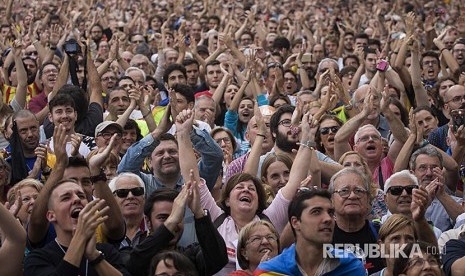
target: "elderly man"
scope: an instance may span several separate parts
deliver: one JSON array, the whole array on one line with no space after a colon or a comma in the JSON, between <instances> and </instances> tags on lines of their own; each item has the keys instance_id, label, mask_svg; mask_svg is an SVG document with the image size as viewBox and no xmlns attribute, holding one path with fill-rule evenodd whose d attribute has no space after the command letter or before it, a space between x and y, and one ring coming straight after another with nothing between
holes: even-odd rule
<instances>
[{"instance_id":1,"label":"elderly man","mask_svg":"<svg viewBox=\"0 0 465 276\"><path fill-rule=\"evenodd\" d=\"M324 252L324 246L331 242L335 225L334 218L334 207L331 201L331 195L325 190L311 190L299 192L289 205L288 217L291 228L296 240L295 244L285 250L279 255L269 261L262 262L253 275L320 275L320 269L323 265L331 271L324 271L331 275L366 275L366 271L361 261L355 258L353 254L336 250L328 252ZM333 258L324 259L326 253L337 257ZM338 253L342 253L342 258L338 257Z\"/></svg>"},{"instance_id":2,"label":"elderly man","mask_svg":"<svg viewBox=\"0 0 465 276\"><path fill-rule=\"evenodd\" d=\"M418 239L435 245L437 241L442 232L438 228L433 226L433 231L429 231L431 227L425 218L425 213L429 203L428 191L423 187L419 187L417 178L407 170L403 170L394 174L387 180L384 188L385 196L385 201L389 210L387 214L382 217L381 223L383 223L393 214L401 214L412 219L414 221Z\"/></svg>"},{"instance_id":3,"label":"elderly man","mask_svg":"<svg viewBox=\"0 0 465 276\"><path fill-rule=\"evenodd\" d=\"M356 245L362 248L369 244L376 244L378 240L378 236L379 226L366 219L370 211L370 194L371 178L355 168L345 168L334 175L331 179L328 191L332 192L332 201L334 205L336 224L333 235L333 244L339 245L344 244ZM368 256L366 259L366 264L369 274L375 273L385 267L381 257L375 258Z\"/></svg>"}]
</instances>

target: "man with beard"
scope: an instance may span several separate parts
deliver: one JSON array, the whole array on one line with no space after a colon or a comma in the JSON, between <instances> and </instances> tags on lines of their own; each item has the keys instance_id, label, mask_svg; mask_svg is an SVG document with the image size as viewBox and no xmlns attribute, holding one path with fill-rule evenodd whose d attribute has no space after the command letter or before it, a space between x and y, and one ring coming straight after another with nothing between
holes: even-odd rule
<instances>
[{"instance_id":1,"label":"man with beard","mask_svg":"<svg viewBox=\"0 0 465 276\"><path fill-rule=\"evenodd\" d=\"M190 182L182 188L180 193L171 189L163 188L155 191L150 195L145 204L144 211L151 234L147 236L143 242L133 248L127 266L128 270L132 273L133 276L146 275L152 258L161 251L166 250L176 249L185 255L195 264L197 271L202 275L212 275L222 269L228 262L225 243L218 231L214 226L208 213L201 208L198 188L195 183ZM184 228L183 220L186 206L194 213L195 229L199 241L187 247L179 247L177 244L183 232Z\"/></svg>"},{"instance_id":2,"label":"man with beard","mask_svg":"<svg viewBox=\"0 0 465 276\"><path fill-rule=\"evenodd\" d=\"M274 152L288 155L293 161L295 157L300 144L300 131L299 126L293 126L291 120L295 107L288 105L283 105L271 116L270 123L270 129L274 145L271 151L261 156L257 176L260 177L262 164L268 155ZM320 152L316 151L318 159L320 160L321 172L323 178L329 180L331 176L342 168L339 164L327 156ZM310 145L315 144L314 141L306 141Z\"/></svg>"},{"instance_id":3,"label":"man with beard","mask_svg":"<svg viewBox=\"0 0 465 276\"><path fill-rule=\"evenodd\" d=\"M381 108L380 103L381 93L375 91L373 87L366 85L356 90L353 97L357 99L360 95L364 94L363 98L359 101L357 101L357 105L364 105L359 109L362 111L352 118L343 125L336 134L334 150L335 158L338 159L346 152L352 150L349 141L355 133L353 150L359 153L367 162L372 174L373 181L378 184L382 190L385 182L392 173L394 167L394 163L403 145L406 141L408 136L403 124L398 117L395 116L385 102ZM380 126L380 108L387 118L387 124L386 131L390 128L395 139L393 144L390 147L387 156L383 158L383 148L381 138L385 135L372 124L377 121Z\"/></svg>"},{"instance_id":4,"label":"man with beard","mask_svg":"<svg viewBox=\"0 0 465 276\"><path fill-rule=\"evenodd\" d=\"M317 63L315 59L312 54L308 53L303 54L303 55L301 60L302 64L298 69L299 69L299 74L306 73L310 82L310 87L304 87L305 89L314 90L316 86L315 74L317 65Z\"/></svg>"},{"instance_id":5,"label":"man with beard","mask_svg":"<svg viewBox=\"0 0 465 276\"><path fill-rule=\"evenodd\" d=\"M455 43L452 50L453 55L459 66L461 66L465 64L465 39L458 39Z\"/></svg>"},{"instance_id":6,"label":"man with beard","mask_svg":"<svg viewBox=\"0 0 465 276\"><path fill-rule=\"evenodd\" d=\"M417 178L407 170L403 170L392 175L386 182L384 189L385 196L384 196L389 212L381 218L381 223L383 223L393 214L401 214L413 220L418 237L418 239L435 245L442 232L437 227L433 226L433 231L426 230L431 227L425 217L425 212L428 207L430 202L428 193L425 187L419 187Z\"/></svg>"},{"instance_id":7,"label":"man with beard","mask_svg":"<svg viewBox=\"0 0 465 276\"><path fill-rule=\"evenodd\" d=\"M447 136L449 129L449 124L453 124L453 120L451 116L451 111L457 109L465 109L465 87L461 85L454 85L447 90L444 94L443 100L444 104L443 107L443 111L444 115L450 119L450 123L442 126L430 133L428 139L431 144L439 148L444 151L447 151L448 147L447 142Z\"/></svg>"},{"instance_id":8,"label":"man with beard","mask_svg":"<svg viewBox=\"0 0 465 276\"><path fill-rule=\"evenodd\" d=\"M433 147L428 145L417 150L413 153L410 159L410 170L416 177L421 187L425 187L432 201L425 214L426 219L433 222L435 226L444 232L452 228L457 217L463 212L460 203L463 199L449 195L446 191L445 180L443 172L443 156Z\"/></svg>"}]
</instances>

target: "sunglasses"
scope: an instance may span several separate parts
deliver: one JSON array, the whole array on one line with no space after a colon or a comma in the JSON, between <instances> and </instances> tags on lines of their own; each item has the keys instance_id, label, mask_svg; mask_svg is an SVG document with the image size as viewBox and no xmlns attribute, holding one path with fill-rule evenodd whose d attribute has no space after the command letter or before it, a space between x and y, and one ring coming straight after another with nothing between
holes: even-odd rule
<instances>
[{"instance_id":1,"label":"sunglasses","mask_svg":"<svg viewBox=\"0 0 465 276\"><path fill-rule=\"evenodd\" d=\"M398 196L402 194L404 190L406 191L408 195L412 195L413 189L418 188L418 186L416 185L411 185L407 186L393 186L388 189L388 193L390 193L395 196Z\"/></svg>"},{"instance_id":2,"label":"sunglasses","mask_svg":"<svg viewBox=\"0 0 465 276\"><path fill-rule=\"evenodd\" d=\"M325 135L329 134L330 130L332 133L336 133L339 129L341 127L337 126L334 126L330 127L326 127L320 128L320 134Z\"/></svg>"},{"instance_id":3,"label":"sunglasses","mask_svg":"<svg viewBox=\"0 0 465 276\"><path fill-rule=\"evenodd\" d=\"M137 188L127 189L119 189L114 191L113 194L120 198L125 198L128 196L129 192L131 192L133 196L140 196L144 195L144 188L142 187L135 187Z\"/></svg>"}]
</instances>

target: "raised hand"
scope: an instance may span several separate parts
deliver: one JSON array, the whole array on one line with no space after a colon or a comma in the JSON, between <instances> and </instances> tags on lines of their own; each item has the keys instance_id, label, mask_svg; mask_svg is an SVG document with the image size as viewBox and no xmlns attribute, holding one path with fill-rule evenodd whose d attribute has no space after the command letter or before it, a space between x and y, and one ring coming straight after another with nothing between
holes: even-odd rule
<instances>
[{"instance_id":1,"label":"raised hand","mask_svg":"<svg viewBox=\"0 0 465 276\"><path fill-rule=\"evenodd\" d=\"M75 231L75 235L80 235L85 238L86 242L90 239L95 235L95 231L98 225L102 223L108 219L108 214L109 208L106 204L105 200L101 199L96 199L86 204L78 215L78 220Z\"/></svg>"},{"instance_id":2,"label":"raised hand","mask_svg":"<svg viewBox=\"0 0 465 276\"><path fill-rule=\"evenodd\" d=\"M16 197L14 203L10 207L10 203L7 201L6 200L5 206L12 215L16 218L22 206L22 198L20 190L18 189L16 193Z\"/></svg>"},{"instance_id":3,"label":"raised hand","mask_svg":"<svg viewBox=\"0 0 465 276\"><path fill-rule=\"evenodd\" d=\"M191 132L193 124L194 118L194 113L192 110L186 109L180 112L176 118L175 125L176 123L176 131L179 135L179 133L188 134Z\"/></svg>"},{"instance_id":4,"label":"raised hand","mask_svg":"<svg viewBox=\"0 0 465 276\"><path fill-rule=\"evenodd\" d=\"M83 137L82 139L82 135L75 133L73 135L72 133L70 137L71 143L71 156L76 156L79 154L79 150Z\"/></svg>"},{"instance_id":5,"label":"raised hand","mask_svg":"<svg viewBox=\"0 0 465 276\"><path fill-rule=\"evenodd\" d=\"M417 189L413 189L411 207L410 207L412 214L412 218L415 222L416 221L423 219L425 215L426 210L428 207L430 202L428 194L428 192L425 187L420 187Z\"/></svg>"},{"instance_id":6,"label":"raised hand","mask_svg":"<svg viewBox=\"0 0 465 276\"><path fill-rule=\"evenodd\" d=\"M89 166L91 173L91 175L98 175L100 172L100 167L101 169L108 158L109 158L111 151L114 147L118 135L116 132L111 138L109 143L106 147L102 149L102 148L98 149L98 153L92 156L89 160Z\"/></svg>"},{"instance_id":7,"label":"raised hand","mask_svg":"<svg viewBox=\"0 0 465 276\"><path fill-rule=\"evenodd\" d=\"M57 125L59 126L55 126L54 131L53 137L54 143L54 151L56 158L56 164L59 164L65 166L63 167L67 167L68 161L68 156L66 150L66 146L68 135L66 135L66 128L61 124Z\"/></svg>"}]
</instances>

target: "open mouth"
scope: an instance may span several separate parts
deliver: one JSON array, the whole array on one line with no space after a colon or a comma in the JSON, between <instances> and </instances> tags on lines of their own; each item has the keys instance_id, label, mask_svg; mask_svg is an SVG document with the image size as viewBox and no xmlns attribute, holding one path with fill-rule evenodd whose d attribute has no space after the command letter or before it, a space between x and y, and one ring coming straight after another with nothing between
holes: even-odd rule
<instances>
[{"instance_id":1,"label":"open mouth","mask_svg":"<svg viewBox=\"0 0 465 276\"><path fill-rule=\"evenodd\" d=\"M252 201L252 199L250 197L246 196L242 196L239 200L240 202L244 202L251 203Z\"/></svg>"},{"instance_id":2,"label":"open mouth","mask_svg":"<svg viewBox=\"0 0 465 276\"><path fill-rule=\"evenodd\" d=\"M71 211L71 217L75 219L77 219L78 218L80 213L82 210L82 208L78 207Z\"/></svg>"},{"instance_id":3,"label":"open mouth","mask_svg":"<svg viewBox=\"0 0 465 276\"><path fill-rule=\"evenodd\" d=\"M368 145L366 149L369 151L371 151L376 150L376 146L374 145Z\"/></svg>"}]
</instances>

